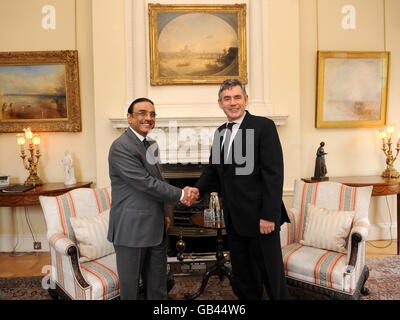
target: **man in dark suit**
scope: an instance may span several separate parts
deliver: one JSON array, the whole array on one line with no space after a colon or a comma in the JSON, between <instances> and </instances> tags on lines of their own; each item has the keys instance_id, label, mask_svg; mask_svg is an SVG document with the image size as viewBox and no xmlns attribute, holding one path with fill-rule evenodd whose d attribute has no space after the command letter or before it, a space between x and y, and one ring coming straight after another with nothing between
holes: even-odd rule
<instances>
[{"instance_id":1,"label":"man in dark suit","mask_svg":"<svg viewBox=\"0 0 400 320\"><path fill-rule=\"evenodd\" d=\"M120 283L120 299L137 299L139 280L141 275L143 280L147 299L167 299L167 249L166 232L170 223L166 203L175 204L181 200L184 204L188 200L190 188L181 189L168 184L163 179L160 166L157 160L157 154L158 147L156 141L146 138L155 125L155 110L153 102L146 98L139 98L132 102L128 110L127 118L129 123L129 128L117 139L113 143L109 152L109 169L112 197L108 235L108 240L114 244L116 255L117 267Z\"/></svg>"},{"instance_id":2,"label":"man in dark suit","mask_svg":"<svg viewBox=\"0 0 400 320\"><path fill-rule=\"evenodd\" d=\"M239 299L262 299L264 285L270 299L288 299L288 294L282 258L279 232L281 224L289 221L282 199L283 179L283 158L281 146L274 122L264 117L253 116L245 110L248 103L248 98L244 86L238 79L226 80L221 86L218 99L219 105L226 115L228 122L218 128L215 134L209 164L204 170L196 185L197 196L208 191L214 186L218 186L219 193L222 198L232 269L234 290Z\"/></svg>"}]
</instances>

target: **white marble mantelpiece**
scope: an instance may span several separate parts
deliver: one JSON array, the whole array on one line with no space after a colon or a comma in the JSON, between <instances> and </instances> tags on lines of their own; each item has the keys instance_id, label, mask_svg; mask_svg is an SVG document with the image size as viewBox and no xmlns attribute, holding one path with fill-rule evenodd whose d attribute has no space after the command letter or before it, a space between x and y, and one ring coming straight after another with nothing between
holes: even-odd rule
<instances>
[{"instance_id":1,"label":"white marble mantelpiece","mask_svg":"<svg viewBox=\"0 0 400 320\"><path fill-rule=\"evenodd\" d=\"M226 117L222 116L220 117L167 117L157 118L156 123L156 127L149 133L149 137L155 139L158 143L160 151L160 158L163 163L203 163L208 161L215 130L226 121ZM117 129L125 129L129 126L126 118L110 118L113 127ZM277 126L284 125L288 116L270 116Z\"/></svg>"},{"instance_id":2,"label":"white marble mantelpiece","mask_svg":"<svg viewBox=\"0 0 400 320\"><path fill-rule=\"evenodd\" d=\"M177 126L180 128L194 128L199 127L214 128L218 127L226 121L226 117L223 116L219 117L157 117L156 122L156 128L168 128L171 122L177 122ZM124 129L128 127L128 123L126 118L108 118L111 122L113 128L120 129ZM285 125L288 117L287 115L276 115L267 117L274 121L276 126L281 126Z\"/></svg>"}]
</instances>

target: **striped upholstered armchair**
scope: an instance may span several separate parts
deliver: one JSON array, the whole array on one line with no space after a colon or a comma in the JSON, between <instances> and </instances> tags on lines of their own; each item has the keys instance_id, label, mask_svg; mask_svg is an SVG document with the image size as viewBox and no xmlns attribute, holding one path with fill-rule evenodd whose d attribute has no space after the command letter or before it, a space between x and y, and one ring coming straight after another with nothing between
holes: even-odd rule
<instances>
[{"instance_id":1,"label":"striped upholstered armchair","mask_svg":"<svg viewBox=\"0 0 400 320\"><path fill-rule=\"evenodd\" d=\"M368 234L369 221L368 216L372 187L351 187L335 182L306 183L297 179L294 190L293 208L288 212L291 222L282 226L281 235L283 261L288 284L295 287L297 292L311 293L317 293L335 299L359 299L360 293L366 295L370 292L364 286L369 274L369 270L365 263L365 244Z\"/></svg>"},{"instance_id":2,"label":"striped upholstered armchair","mask_svg":"<svg viewBox=\"0 0 400 320\"><path fill-rule=\"evenodd\" d=\"M51 279L53 287L48 290L53 298L66 298L84 300L95 300L112 299L119 296L119 280L117 275L116 260L112 244L104 242L102 246L87 247L88 256L92 255L96 259L84 258L79 249L76 236L70 218L79 219L77 227L81 227L90 219L96 223L96 227L89 226L90 232L101 232L102 238L95 241L106 241L105 234L108 228L108 220L107 216L111 203L111 192L110 188L99 189L79 188L60 196L50 197L41 196L40 201L44 214L47 226L47 236L50 246L52 268Z\"/></svg>"}]
</instances>

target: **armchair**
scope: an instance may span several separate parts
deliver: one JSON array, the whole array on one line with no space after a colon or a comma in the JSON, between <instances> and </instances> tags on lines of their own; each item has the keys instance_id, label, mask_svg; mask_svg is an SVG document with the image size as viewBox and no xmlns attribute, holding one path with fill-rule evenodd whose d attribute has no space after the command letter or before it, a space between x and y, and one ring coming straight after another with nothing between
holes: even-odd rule
<instances>
[{"instance_id":1,"label":"armchair","mask_svg":"<svg viewBox=\"0 0 400 320\"><path fill-rule=\"evenodd\" d=\"M281 234L282 253L286 277L289 285L300 288L306 292L315 292L334 299L359 299L361 294L367 295L369 291L364 285L369 275L369 270L365 263L365 242L367 238L369 225L368 214L372 190L372 186L364 187L351 187L335 182L306 183L296 179L294 189L293 208L287 211L292 223L282 225ZM329 250L316 246L305 245L304 236L309 212L309 203L319 208L323 208L330 212L337 211L353 211L353 218L349 226L350 230L347 237L345 250L339 251ZM322 228L312 231L315 237ZM329 225L331 229L337 227L336 225Z\"/></svg>"},{"instance_id":2,"label":"armchair","mask_svg":"<svg viewBox=\"0 0 400 320\"><path fill-rule=\"evenodd\" d=\"M54 298L66 298L84 300L93 300L112 299L119 296L119 281L117 273L115 252L90 261L85 262L79 261L79 252L75 236L70 221L70 217L95 216L109 209L111 205L111 188L100 189L80 188L66 193L60 196L40 196L39 198L45 217L47 228L47 237L50 245L51 261L52 265L51 280L54 285L53 289L49 289L50 295Z\"/></svg>"}]
</instances>

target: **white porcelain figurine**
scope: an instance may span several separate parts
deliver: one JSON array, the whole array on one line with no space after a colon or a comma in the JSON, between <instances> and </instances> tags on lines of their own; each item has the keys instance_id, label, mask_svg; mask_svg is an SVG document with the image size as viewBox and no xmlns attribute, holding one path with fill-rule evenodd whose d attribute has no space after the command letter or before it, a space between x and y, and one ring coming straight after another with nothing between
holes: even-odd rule
<instances>
[{"instance_id":1,"label":"white porcelain figurine","mask_svg":"<svg viewBox=\"0 0 400 320\"><path fill-rule=\"evenodd\" d=\"M67 185L77 184L76 183L76 181L74 173L73 161L72 157L68 151L69 150L65 150L64 155L65 155L63 160L62 161L64 166L65 180L64 184Z\"/></svg>"}]
</instances>

